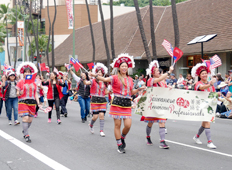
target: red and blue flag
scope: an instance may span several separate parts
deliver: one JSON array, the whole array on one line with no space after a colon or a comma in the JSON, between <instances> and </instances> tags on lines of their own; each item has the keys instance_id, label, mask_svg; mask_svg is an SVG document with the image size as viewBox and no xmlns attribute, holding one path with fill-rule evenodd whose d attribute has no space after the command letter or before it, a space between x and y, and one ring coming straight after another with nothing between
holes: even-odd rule
<instances>
[{"instance_id":1,"label":"red and blue flag","mask_svg":"<svg viewBox=\"0 0 232 170\"><path fill-rule=\"evenodd\" d=\"M36 77L37 73L30 75L26 75L25 80L25 84L30 84L35 82Z\"/></svg>"}]
</instances>

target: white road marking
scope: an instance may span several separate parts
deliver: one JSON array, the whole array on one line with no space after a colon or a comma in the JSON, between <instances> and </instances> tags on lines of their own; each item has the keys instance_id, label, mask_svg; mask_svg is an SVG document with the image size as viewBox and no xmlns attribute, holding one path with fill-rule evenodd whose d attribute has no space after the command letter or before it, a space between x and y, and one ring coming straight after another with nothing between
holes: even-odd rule
<instances>
[{"instance_id":1,"label":"white road marking","mask_svg":"<svg viewBox=\"0 0 232 170\"><path fill-rule=\"evenodd\" d=\"M227 156L228 157L232 157L232 155L220 152L213 150L206 149L194 146L186 144L173 141L169 140L164 139L166 140L164 141L168 141L167 142L179 145L184 146L191 148L192 148L204 151L214 153L220 155Z\"/></svg>"},{"instance_id":2,"label":"white road marking","mask_svg":"<svg viewBox=\"0 0 232 170\"><path fill-rule=\"evenodd\" d=\"M1 129L0 131L0 136L17 146L21 149L28 153L45 164L52 168L56 170L70 170L70 169L64 166L50 158L36 150L20 141L4 132Z\"/></svg>"}]
</instances>

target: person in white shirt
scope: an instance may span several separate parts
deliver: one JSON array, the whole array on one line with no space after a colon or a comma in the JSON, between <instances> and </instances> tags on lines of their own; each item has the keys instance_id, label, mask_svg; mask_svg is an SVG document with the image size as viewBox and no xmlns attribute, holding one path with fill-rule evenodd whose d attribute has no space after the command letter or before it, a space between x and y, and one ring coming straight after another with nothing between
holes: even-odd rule
<instances>
[{"instance_id":1,"label":"person in white shirt","mask_svg":"<svg viewBox=\"0 0 232 170\"><path fill-rule=\"evenodd\" d=\"M184 88L184 79L182 74L179 74L179 78L177 82L177 87L180 89Z\"/></svg>"},{"instance_id":2,"label":"person in white shirt","mask_svg":"<svg viewBox=\"0 0 232 170\"><path fill-rule=\"evenodd\" d=\"M137 87L138 88L143 87L141 86L145 85L145 82L143 81L143 77L141 76L140 75L139 80Z\"/></svg>"}]
</instances>

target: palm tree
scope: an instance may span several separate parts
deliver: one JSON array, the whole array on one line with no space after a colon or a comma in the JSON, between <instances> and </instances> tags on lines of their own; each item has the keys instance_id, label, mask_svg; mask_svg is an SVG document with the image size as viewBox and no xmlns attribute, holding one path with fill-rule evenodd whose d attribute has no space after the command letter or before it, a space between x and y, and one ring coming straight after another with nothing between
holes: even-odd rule
<instances>
[{"instance_id":1,"label":"palm tree","mask_svg":"<svg viewBox=\"0 0 232 170\"><path fill-rule=\"evenodd\" d=\"M90 13L89 9L88 2L89 1L85 0L86 5L87 9L89 23L91 36L92 43L93 49L93 57L92 62L95 62L95 46L94 37L93 30L92 26Z\"/></svg>"},{"instance_id":2,"label":"palm tree","mask_svg":"<svg viewBox=\"0 0 232 170\"><path fill-rule=\"evenodd\" d=\"M11 61L9 49L8 33L8 30L7 25L8 27L7 21L10 10L9 6L9 2L7 5L3 4L0 5L0 18L3 18L3 23L6 23L6 31L7 37L6 35L7 39L7 47L8 59L9 65L11 65Z\"/></svg>"},{"instance_id":3,"label":"palm tree","mask_svg":"<svg viewBox=\"0 0 232 170\"><path fill-rule=\"evenodd\" d=\"M48 67L50 67L49 60L49 54L48 56L50 43L51 28L51 22L49 12L49 0L47 0L47 12L49 24L49 33L47 47L46 53L47 57L47 61Z\"/></svg>"},{"instance_id":4,"label":"palm tree","mask_svg":"<svg viewBox=\"0 0 232 170\"><path fill-rule=\"evenodd\" d=\"M48 40L48 36L44 34L43 34L39 36L38 37L38 44L39 52L42 56L42 53L46 51L47 49ZM31 42L31 46L32 48L28 50L28 54L31 55L33 55L37 49L36 46L35 38L33 38ZM49 46L48 52L50 52L52 49L52 47L50 43Z\"/></svg>"},{"instance_id":5,"label":"palm tree","mask_svg":"<svg viewBox=\"0 0 232 170\"><path fill-rule=\"evenodd\" d=\"M17 35L18 31L17 23L18 19L17 21L18 17L17 6L17 1L15 0L15 4L16 10L15 9L16 13L16 16L15 14L16 19L15 30L16 36L15 34L16 40L16 53L15 58L14 61L15 59L14 65L14 69L16 69L17 56L18 50L18 33Z\"/></svg>"},{"instance_id":6,"label":"palm tree","mask_svg":"<svg viewBox=\"0 0 232 170\"><path fill-rule=\"evenodd\" d=\"M109 49L107 41L106 31L105 26L103 13L102 9L101 0L98 0L99 9L101 17L101 21L102 25L103 36L105 47L107 59L107 66L110 71L110 56Z\"/></svg>"},{"instance_id":7,"label":"palm tree","mask_svg":"<svg viewBox=\"0 0 232 170\"><path fill-rule=\"evenodd\" d=\"M138 23L140 30L141 36L143 43L147 58L149 64L151 61L151 57L148 45L146 38L145 32L144 30L142 21L139 7L138 2L138 0L134 0L134 4L136 11Z\"/></svg>"},{"instance_id":8,"label":"palm tree","mask_svg":"<svg viewBox=\"0 0 232 170\"><path fill-rule=\"evenodd\" d=\"M3 52L4 50L2 46L4 45L6 34L6 29L4 25L5 24L0 24L0 52Z\"/></svg>"},{"instance_id":9,"label":"palm tree","mask_svg":"<svg viewBox=\"0 0 232 170\"><path fill-rule=\"evenodd\" d=\"M114 24L113 19L114 21L113 14L113 0L110 0L110 28L111 42L111 47L112 59L116 58L115 57L114 41Z\"/></svg>"},{"instance_id":10,"label":"palm tree","mask_svg":"<svg viewBox=\"0 0 232 170\"><path fill-rule=\"evenodd\" d=\"M152 0L149 0L150 15L150 24L151 38L152 47L153 57L151 57L155 60L157 59L156 50L155 36L154 29L154 24L153 11L153 7Z\"/></svg>"},{"instance_id":11,"label":"palm tree","mask_svg":"<svg viewBox=\"0 0 232 170\"><path fill-rule=\"evenodd\" d=\"M180 43L179 36L179 31L178 20L176 8L176 4L175 0L171 0L172 10L173 24L174 28L175 40L175 47L178 47L179 49L179 41Z\"/></svg>"},{"instance_id":12,"label":"palm tree","mask_svg":"<svg viewBox=\"0 0 232 170\"><path fill-rule=\"evenodd\" d=\"M52 24L52 70L54 70L55 64L54 48L54 26L56 18L57 10L56 4L56 0L54 0L54 4L55 10L54 18Z\"/></svg>"}]
</instances>

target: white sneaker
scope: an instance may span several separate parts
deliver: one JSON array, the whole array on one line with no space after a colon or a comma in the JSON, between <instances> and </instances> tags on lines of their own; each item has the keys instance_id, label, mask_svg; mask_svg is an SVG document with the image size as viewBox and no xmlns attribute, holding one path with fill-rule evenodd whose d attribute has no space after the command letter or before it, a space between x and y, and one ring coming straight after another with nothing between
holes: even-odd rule
<instances>
[{"instance_id":1,"label":"white sneaker","mask_svg":"<svg viewBox=\"0 0 232 170\"><path fill-rule=\"evenodd\" d=\"M220 117L220 113L218 111L216 114L216 117Z\"/></svg>"},{"instance_id":2,"label":"white sneaker","mask_svg":"<svg viewBox=\"0 0 232 170\"><path fill-rule=\"evenodd\" d=\"M165 134L167 134L167 128L165 128Z\"/></svg>"},{"instance_id":3,"label":"white sneaker","mask_svg":"<svg viewBox=\"0 0 232 170\"><path fill-rule=\"evenodd\" d=\"M9 121L9 125L12 125L12 121Z\"/></svg>"},{"instance_id":4,"label":"white sneaker","mask_svg":"<svg viewBox=\"0 0 232 170\"><path fill-rule=\"evenodd\" d=\"M92 134L94 134L94 130L93 127L90 126L90 123L89 125L89 129Z\"/></svg>"},{"instance_id":5,"label":"white sneaker","mask_svg":"<svg viewBox=\"0 0 232 170\"><path fill-rule=\"evenodd\" d=\"M21 123L17 120L15 120L14 125L17 125Z\"/></svg>"},{"instance_id":6,"label":"white sneaker","mask_svg":"<svg viewBox=\"0 0 232 170\"><path fill-rule=\"evenodd\" d=\"M216 146L211 142L207 144L207 148L208 147L212 149L216 149Z\"/></svg>"},{"instance_id":7,"label":"white sneaker","mask_svg":"<svg viewBox=\"0 0 232 170\"><path fill-rule=\"evenodd\" d=\"M100 135L101 137L105 137L105 133L102 131L100 131Z\"/></svg>"},{"instance_id":8,"label":"white sneaker","mask_svg":"<svg viewBox=\"0 0 232 170\"><path fill-rule=\"evenodd\" d=\"M202 144L202 143L198 137L197 139L195 135L193 138L193 140L198 144Z\"/></svg>"}]
</instances>

